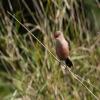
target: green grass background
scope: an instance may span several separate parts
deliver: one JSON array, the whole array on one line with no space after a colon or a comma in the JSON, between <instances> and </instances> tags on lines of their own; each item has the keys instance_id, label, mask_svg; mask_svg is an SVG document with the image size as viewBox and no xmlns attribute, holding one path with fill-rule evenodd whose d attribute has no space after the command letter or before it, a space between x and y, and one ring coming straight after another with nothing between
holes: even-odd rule
<instances>
[{"instance_id":1,"label":"green grass background","mask_svg":"<svg viewBox=\"0 0 100 100\"><path fill-rule=\"evenodd\" d=\"M100 4L99 0L29 0L31 1L23 0L13 0L15 1L9 0L0 0L0 100L91 100L100 99ZM70 42L71 49L70 56L72 61L74 65L71 71L77 75L84 84L88 89L92 91L93 95L67 70L66 75L64 75L62 71L58 61L54 59L54 58L39 42L34 39L34 34L56 57L55 50L55 42L53 38L53 33L58 30L63 31L64 35ZM27 32L22 26L7 13L7 11L11 12L14 16L28 28L32 33ZM95 96L94 98L93 93Z\"/></svg>"}]
</instances>

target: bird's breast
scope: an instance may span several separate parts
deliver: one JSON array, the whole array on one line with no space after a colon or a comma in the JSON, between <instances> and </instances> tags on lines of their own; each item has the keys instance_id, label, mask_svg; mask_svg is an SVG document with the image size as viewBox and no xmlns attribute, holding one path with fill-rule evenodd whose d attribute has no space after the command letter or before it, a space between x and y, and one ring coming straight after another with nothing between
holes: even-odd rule
<instances>
[{"instance_id":1,"label":"bird's breast","mask_svg":"<svg viewBox=\"0 0 100 100\"><path fill-rule=\"evenodd\" d=\"M69 54L69 50L68 43L65 41L56 41L56 51L57 55L60 60L63 60L67 58Z\"/></svg>"}]
</instances>

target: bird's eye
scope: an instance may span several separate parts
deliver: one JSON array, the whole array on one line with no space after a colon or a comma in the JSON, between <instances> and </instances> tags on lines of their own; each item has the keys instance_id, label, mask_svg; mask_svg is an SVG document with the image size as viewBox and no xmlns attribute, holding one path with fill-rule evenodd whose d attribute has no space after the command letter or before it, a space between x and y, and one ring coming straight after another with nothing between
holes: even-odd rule
<instances>
[{"instance_id":1,"label":"bird's eye","mask_svg":"<svg viewBox=\"0 0 100 100\"><path fill-rule=\"evenodd\" d=\"M54 33L54 37L56 38L61 34L58 33Z\"/></svg>"}]
</instances>

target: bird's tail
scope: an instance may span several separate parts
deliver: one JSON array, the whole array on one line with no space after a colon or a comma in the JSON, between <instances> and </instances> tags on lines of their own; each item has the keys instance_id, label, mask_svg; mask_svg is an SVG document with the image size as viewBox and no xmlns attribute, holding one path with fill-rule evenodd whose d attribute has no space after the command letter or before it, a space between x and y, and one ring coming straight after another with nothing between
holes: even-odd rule
<instances>
[{"instance_id":1,"label":"bird's tail","mask_svg":"<svg viewBox=\"0 0 100 100\"><path fill-rule=\"evenodd\" d=\"M66 58L65 61L66 65L71 68L73 65L72 61L68 58Z\"/></svg>"}]
</instances>

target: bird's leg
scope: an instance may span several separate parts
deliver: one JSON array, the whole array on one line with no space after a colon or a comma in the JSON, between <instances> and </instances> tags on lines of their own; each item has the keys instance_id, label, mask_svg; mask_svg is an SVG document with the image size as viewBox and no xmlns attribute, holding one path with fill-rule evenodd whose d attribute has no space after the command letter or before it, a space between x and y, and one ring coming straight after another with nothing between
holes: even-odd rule
<instances>
[{"instance_id":1,"label":"bird's leg","mask_svg":"<svg viewBox=\"0 0 100 100\"><path fill-rule=\"evenodd\" d=\"M66 73L66 69L63 63L61 62L59 62L59 66L60 66L62 71L65 76Z\"/></svg>"}]
</instances>

